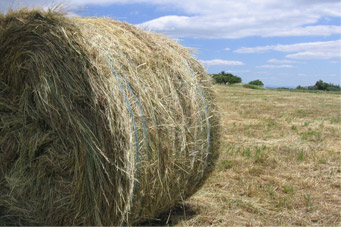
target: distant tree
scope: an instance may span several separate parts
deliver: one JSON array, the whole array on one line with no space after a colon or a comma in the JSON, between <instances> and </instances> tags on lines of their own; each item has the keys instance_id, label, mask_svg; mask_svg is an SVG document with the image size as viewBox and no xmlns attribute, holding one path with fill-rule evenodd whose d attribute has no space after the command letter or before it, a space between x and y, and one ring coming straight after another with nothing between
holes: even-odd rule
<instances>
[{"instance_id":1,"label":"distant tree","mask_svg":"<svg viewBox=\"0 0 341 227\"><path fill-rule=\"evenodd\" d=\"M231 74L227 74L228 76L228 82L227 80L228 84L230 84L241 83L242 81L241 77L235 76Z\"/></svg>"},{"instance_id":2,"label":"distant tree","mask_svg":"<svg viewBox=\"0 0 341 227\"><path fill-rule=\"evenodd\" d=\"M336 85L329 83L323 82L322 80L318 80L313 86L303 87L299 85L296 89L301 89L316 90L333 91L341 91L340 85Z\"/></svg>"},{"instance_id":3,"label":"distant tree","mask_svg":"<svg viewBox=\"0 0 341 227\"><path fill-rule=\"evenodd\" d=\"M220 84L224 84L228 81L226 79L223 75L217 74L213 74L212 77L214 78L215 82Z\"/></svg>"},{"instance_id":4,"label":"distant tree","mask_svg":"<svg viewBox=\"0 0 341 227\"><path fill-rule=\"evenodd\" d=\"M314 86L315 88L316 86L317 90L327 90L328 84L324 82L321 80L320 80L316 82Z\"/></svg>"},{"instance_id":5,"label":"distant tree","mask_svg":"<svg viewBox=\"0 0 341 227\"><path fill-rule=\"evenodd\" d=\"M264 86L263 82L257 79L258 80L250 81L249 84L257 86Z\"/></svg>"},{"instance_id":6,"label":"distant tree","mask_svg":"<svg viewBox=\"0 0 341 227\"><path fill-rule=\"evenodd\" d=\"M322 82L324 81L320 80L318 81L317 81L313 87L314 88L318 90L333 91L339 91L341 90L339 85L335 85L330 83Z\"/></svg>"},{"instance_id":7,"label":"distant tree","mask_svg":"<svg viewBox=\"0 0 341 227\"><path fill-rule=\"evenodd\" d=\"M332 83L332 86L328 86L327 89L327 91L341 91L341 87L338 85L333 85Z\"/></svg>"},{"instance_id":8,"label":"distant tree","mask_svg":"<svg viewBox=\"0 0 341 227\"><path fill-rule=\"evenodd\" d=\"M241 77L236 76L230 73L227 73L223 71L218 74L214 74L211 76L215 79L216 83L232 84L237 83L241 83L242 81Z\"/></svg>"}]
</instances>

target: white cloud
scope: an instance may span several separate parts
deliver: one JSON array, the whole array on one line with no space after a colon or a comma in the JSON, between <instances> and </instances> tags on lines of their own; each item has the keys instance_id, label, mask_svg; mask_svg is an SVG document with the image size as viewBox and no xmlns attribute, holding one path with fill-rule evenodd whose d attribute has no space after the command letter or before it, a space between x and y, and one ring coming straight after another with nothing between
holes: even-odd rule
<instances>
[{"instance_id":1,"label":"white cloud","mask_svg":"<svg viewBox=\"0 0 341 227\"><path fill-rule=\"evenodd\" d=\"M290 30L283 30L275 31L267 36L265 33L264 37L275 36L329 36L333 34L341 33L341 28L340 26L330 25L316 25L314 26L310 26L293 28Z\"/></svg>"},{"instance_id":2,"label":"white cloud","mask_svg":"<svg viewBox=\"0 0 341 227\"><path fill-rule=\"evenodd\" d=\"M273 59L269 59L267 62L275 64L286 64L297 63L295 61L289 60L283 60Z\"/></svg>"},{"instance_id":3,"label":"white cloud","mask_svg":"<svg viewBox=\"0 0 341 227\"><path fill-rule=\"evenodd\" d=\"M293 66L291 65L287 65L284 64L280 65L265 65L257 66L257 68L293 68Z\"/></svg>"},{"instance_id":4,"label":"white cloud","mask_svg":"<svg viewBox=\"0 0 341 227\"><path fill-rule=\"evenodd\" d=\"M247 73L251 71L249 70L227 70L226 72L234 74L239 73Z\"/></svg>"},{"instance_id":5,"label":"white cloud","mask_svg":"<svg viewBox=\"0 0 341 227\"><path fill-rule=\"evenodd\" d=\"M53 3L64 2L65 6L72 8L82 7L87 4L105 5L114 4L131 4L140 3L158 6L161 8L170 8L178 12L176 15L166 15L140 24L141 27L175 37L217 38L238 38L252 36L272 37L277 36L327 36L341 33L341 26L329 24L318 24L319 20L326 20L331 17L340 17L340 4L339 0L325 0L321 1L315 0L248 0L239 1L231 0L188 0L184 1L172 0L51 0L47 3ZM8 1L0 0L0 11L6 11L8 6L15 2L15 8L22 6L33 6L48 5L42 0L16 0Z\"/></svg>"},{"instance_id":6,"label":"white cloud","mask_svg":"<svg viewBox=\"0 0 341 227\"><path fill-rule=\"evenodd\" d=\"M337 58L341 58L341 40L334 40L336 41L317 42L297 43L299 44L281 45L282 44L274 45L263 46L253 47L243 47L238 49L233 52L237 53L262 53L270 51L289 52L287 53L294 52L293 54L289 54L285 57L295 59L324 59Z\"/></svg>"},{"instance_id":7,"label":"white cloud","mask_svg":"<svg viewBox=\"0 0 341 227\"><path fill-rule=\"evenodd\" d=\"M272 50L283 52L292 52L304 50L314 49L318 49L323 50L327 48L327 49L340 48L341 40L334 40L336 41L318 42L313 42L301 43L285 45L277 44L279 45L272 45L253 47L249 48L247 47L243 47L238 49L233 52L237 53L263 53Z\"/></svg>"},{"instance_id":8,"label":"white cloud","mask_svg":"<svg viewBox=\"0 0 341 227\"><path fill-rule=\"evenodd\" d=\"M202 0L186 0L173 5L183 10L185 14L190 15L186 18L165 17L161 17L141 24L141 26L146 27L153 31L160 32L174 36L206 38L238 38L250 36L260 36L264 37L283 36L309 36L313 35L324 36L341 33L341 26L331 25L316 25L321 18L336 17L340 16L339 10L340 6L338 1L305 1L289 0L285 1L279 0L267 0L263 1L247 0L242 1L228 0L223 1L215 0L206 1ZM178 17L182 15L175 15Z\"/></svg>"},{"instance_id":9,"label":"white cloud","mask_svg":"<svg viewBox=\"0 0 341 227\"><path fill-rule=\"evenodd\" d=\"M341 57L341 53L340 52L332 51L327 52L321 51L306 51L304 52L299 52L294 54L290 54L286 56L287 58L298 59L325 59L336 58Z\"/></svg>"},{"instance_id":10,"label":"white cloud","mask_svg":"<svg viewBox=\"0 0 341 227\"><path fill-rule=\"evenodd\" d=\"M200 60L202 64L206 65L207 66L215 66L219 65L224 66L237 66L244 65L244 63L240 61L234 61L218 59L214 59L210 60Z\"/></svg>"},{"instance_id":11,"label":"white cloud","mask_svg":"<svg viewBox=\"0 0 341 227\"><path fill-rule=\"evenodd\" d=\"M297 74L296 75L296 76L301 77L308 77L308 75L303 73L299 73Z\"/></svg>"},{"instance_id":12,"label":"white cloud","mask_svg":"<svg viewBox=\"0 0 341 227\"><path fill-rule=\"evenodd\" d=\"M230 48L226 48L223 50L227 51L230 51Z\"/></svg>"}]
</instances>

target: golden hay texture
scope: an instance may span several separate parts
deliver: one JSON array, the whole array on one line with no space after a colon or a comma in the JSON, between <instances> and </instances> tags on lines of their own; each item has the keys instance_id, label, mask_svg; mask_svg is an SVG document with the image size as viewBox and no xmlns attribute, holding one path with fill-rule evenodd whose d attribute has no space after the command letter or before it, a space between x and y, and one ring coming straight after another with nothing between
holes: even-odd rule
<instances>
[{"instance_id":1,"label":"golden hay texture","mask_svg":"<svg viewBox=\"0 0 341 227\"><path fill-rule=\"evenodd\" d=\"M217 156L217 119L206 73L202 66L191 55L187 49L162 36L145 32L130 25L108 19L80 18L66 18L60 13L22 10L0 16L0 209L0 220L6 224L24 225L131 225L155 217L191 195L199 189L212 170Z\"/></svg>"}]
</instances>

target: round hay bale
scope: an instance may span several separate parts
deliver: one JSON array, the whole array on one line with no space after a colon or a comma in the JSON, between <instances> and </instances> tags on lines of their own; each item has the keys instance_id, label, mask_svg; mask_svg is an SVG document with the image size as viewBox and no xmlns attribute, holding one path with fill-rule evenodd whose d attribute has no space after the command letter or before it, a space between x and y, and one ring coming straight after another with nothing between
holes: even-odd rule
<instances>
[{"instance_id":1,"label":"round hay bale","mask_svg":"<svg viewBox=\"0 0 341 227\"><path fill-rule=\"evenodd\" d=\"M130 225L155 217L196 192L201 186L212 170L217 156L217 118L207 75L201 64L190 55L189 50L162 36L146 32L128 24L109 19L91 18L67 18L56 12L44 12L37 10L23 10L0 15L0 214L1 222L13 225Z\"/></svg>"}]
</instances>

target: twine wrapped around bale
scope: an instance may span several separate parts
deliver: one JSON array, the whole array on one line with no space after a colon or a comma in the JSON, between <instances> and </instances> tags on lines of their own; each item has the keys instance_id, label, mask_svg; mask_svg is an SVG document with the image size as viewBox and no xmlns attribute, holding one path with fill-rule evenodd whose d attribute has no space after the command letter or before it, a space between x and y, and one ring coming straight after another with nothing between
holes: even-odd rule
<instances>
[{"instance_id":1,"label":"twine wrapped around bale","mask_svg":"<svg viewBox=\"0 0 341 227\"><path fill-rule=\"evenodd\" d=\"M37 10L22 10L0 16L0 220L7 224L26 225L131 225L155 217L196 192L212 170L217 156L217 119L206 72L200 64L190 55L189 50L162 36L145 32L131 25L109 19L91 18L67 18L56 12L44 12Z\"/></svg>"}]
</instances>

